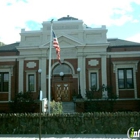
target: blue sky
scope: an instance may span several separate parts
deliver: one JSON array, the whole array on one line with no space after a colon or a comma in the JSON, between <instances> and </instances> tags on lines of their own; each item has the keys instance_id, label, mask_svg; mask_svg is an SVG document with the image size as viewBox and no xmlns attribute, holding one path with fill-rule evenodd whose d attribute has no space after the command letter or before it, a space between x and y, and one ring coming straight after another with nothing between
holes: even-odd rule
<instances>
[{"instance_id":1,"label":"blue sky","mask_svg":"<svg viewBox=\"0 0 140 140\"><path fill-rule=\"evenodd\" d=\"M107 35L108 38L116 38L128 40L136 42L140 42L140 0L68 0L12 0L0 0L0 18L1 16L0 25L0 41L6 44L14 43L15 42L20 41L20 35L21 29L25 28L25 30L39 30L42 26L42 22L51 20L53 18L56 20L62 17L69 15L73 17L77 18L81 20L87 25L93 28L100 27L105 24L108 30Z\"/></svg>"}]
</instances>

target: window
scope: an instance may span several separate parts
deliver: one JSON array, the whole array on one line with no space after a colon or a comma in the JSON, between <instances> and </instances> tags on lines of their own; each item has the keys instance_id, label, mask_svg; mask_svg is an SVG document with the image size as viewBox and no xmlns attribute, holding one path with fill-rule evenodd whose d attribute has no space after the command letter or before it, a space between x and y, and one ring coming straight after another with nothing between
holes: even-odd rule
<instances>
[{"instance_id":1,"label":"window","mask_svg":"<svg viewBox=\"0 0 140 140\"><path fill-rule=\"evenodd\" d=\"M8 92L9 90L9 73L7 72L0 72L0 92Z\"/></svg>"},{"instance_id":2,"label":"window","mask_svg":"<svg viewBox=\"0 0 140 140\"><path fill-rule=\"evenodd\" d=\"M28 74L28 91L35 91L35 75L33 74Z\"/></svg>"},{"instance_id":3,"label":"window","mask_svg":"<svg viewBox=\"0 0 140 140\"><path fill-rule=\"evenodd\" d=\"M133 70L131 67L130 69L128 68L124 69L118 69L118 83L119 89L130 89L134 88L133 79Z\"/></svg>"},{"instance_id":4,"label":"window","mask_svg":"<svg viewBox=\"0 0 140 140\"><path fill-rule=\"evenodd\" d=\"M95 72L91 73L90 74L90 83L91 87L95 86L97 89L97 73Z\"/></svg>"},{"instance_id":5,"label":"window","mask_svg":"<svg viewBox=\"0 0 140 140\"><path fill-rule=\"evenodd\" d=\"M53 72L54 76L55 74L59 74L60 72L64 72L66 74L72 74L72 70L71 69L68 65L64 64L60 64L62 65L58 65L54 68Z\"/></svg>"},{"instance_id":6,"label":"window","mask_svg":"<svg viewBox=\"0 0 140 140\"><path fill-rule=\"evenodd\" d=\"M89 76L89 90L91 90L91 87L95 86L95 87L98 91L99 87L99 69L90 69L88 74Z\"/></svg>"}]
</instances>

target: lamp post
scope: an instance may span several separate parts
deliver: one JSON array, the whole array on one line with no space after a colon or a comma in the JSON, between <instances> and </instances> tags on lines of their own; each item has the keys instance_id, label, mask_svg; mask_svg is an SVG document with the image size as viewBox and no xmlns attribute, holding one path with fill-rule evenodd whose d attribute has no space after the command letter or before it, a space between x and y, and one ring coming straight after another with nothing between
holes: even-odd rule
<instances>
[{"instance_id":1,"label":"lamp post","mask_svg":"<svg viewBox=\"0 0 140 140\"><path fill-rule=\"evenodd\" d=\"M60 74L59 74L61 78L62 81L64 77L64 72L60 72Z\"/></svg>"},{"instance_id":2,"label":"lamp post","mask_svg":"<svg viewBox=\"0 0 140 140\"><path fill-rule=\"evenodd\" d=\"M80 80L80 74L81 68L77 68L78 75L79 83L79 93L77 97L80 98L82 98L81 93Z\"/></svg>"},{"instance_id":3,"label":"lamp post","mask_svg":"<svg viewBox=\"0 0 140 140\"><path fill-rule=\"evenodd\" d=\"M39 101L40 105L39 114L39 140L41 140L41 103L42 97L41 84L41 74L42 70L40 68L38 71L39 78L38 76L39 80Z\"/></svg>"}]
</instances>

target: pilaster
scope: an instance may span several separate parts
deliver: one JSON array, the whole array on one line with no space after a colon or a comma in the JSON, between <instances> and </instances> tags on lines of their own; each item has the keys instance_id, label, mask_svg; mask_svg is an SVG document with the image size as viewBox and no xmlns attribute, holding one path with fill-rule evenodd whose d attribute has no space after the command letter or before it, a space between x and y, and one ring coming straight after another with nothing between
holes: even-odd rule
<instances>
[{"instance_id":1,"label":"pilaster","mask_svg":"<svg viewBox=\"0 0 140 140\"><path fill-rule=\"evenodd\" d=\"M41 75L41 89L43 93L43 98L46 98L46 58L40 58L39 61L39 69L41 69L42 70Z\"/></svg>"},{"instance_id":2,"label":"pilaster","mask_svg":"<svg viewBox=\"0 0 140 140\"><path fill-rule=\"evenodd\" d=\"M102 79L102 85L108 86L107 85L107 70L106 59L106 55L101 55L101 73L102 77L101 75ZM103 91L102 96L102 98L107 98L108 96L106 91Z\"/></svg>"},{"instance_id":3,"label":"pilaster","mask_svg":"<svg viewBox=\"0 0 140 140\"><path fill-rule=\"evenodd\" d=\"M85 78L86 80L85 73L85 57L83 56L78 56L78 67L81 68L80 75L80 84L79 82L81 89L81 94L84 99L85 97L85 93L86 85Z\"/></svg>"},{"instance_id":4,"label":"pilaster","mask_svg":"<svg viewBox=\"0 0 140 140\"><path fill-rule=\"evenodd\" d=\"M23 82L24 78L23 80L24 74L23 76L24 66L24 59L19 59L19 80L18 85L19 83L18 87L19 87L18 91L21 92L23 92L23 85L24 83Z\"/></svg>"}]
</instances>

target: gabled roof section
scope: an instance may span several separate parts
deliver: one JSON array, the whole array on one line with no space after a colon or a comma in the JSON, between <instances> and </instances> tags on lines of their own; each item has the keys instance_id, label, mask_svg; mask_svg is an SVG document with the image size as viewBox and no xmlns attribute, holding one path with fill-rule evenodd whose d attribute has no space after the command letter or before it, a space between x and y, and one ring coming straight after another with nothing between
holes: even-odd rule
<instances>
[{"instance_id":1,"label":"gabled roof section","mask_svg":"<svg viewBox=\"0 0 140 140\"><path fill-rule=\"evenodd\" d=\"M59 35L58 39L62 37L64 37L80 45L82 45L84 44L80 41L71 36L64 34L60 36Z\"/></svg>"},{"instance_id":2,"label":"gabled roof section","mask_svg":"<svg viewBox=\"0 0 140 140\"><path fill-rule=\"evenodd\" d=\"M75 45L73 44L78 45L82 45L84 44L80 41L72 37L73 36L66 35L62 34L64 35L61 35L58 37L57 38L60 45L62 44L62 47L64 45L66 46ZM49 45L50 41L40 46L41 47Z\"/></svg>"},{"instance_id":3,"label":"gabled roof section","mask_svg":"<svg viewBox=\"0 0 140 140\"><path fill-rule=\"evenodd\" d=\"M113 39L107 39L110 44L109 47L129 47L140 46L140 43L129 41L115 38Z\"/></svg>"},{"instance_id":4,"label":"gabled roof section","mask_svg":"<svg viewBox=\"0 0 140 140\"><path fill-rule=\"evenodd\" d=\"M1 48L0 46L0 52L17 52L19 51L15 48L18 46L19 46L19 42L15 42L17 43L14 43L2 46Z\"/></svg>"}]
</instances>

